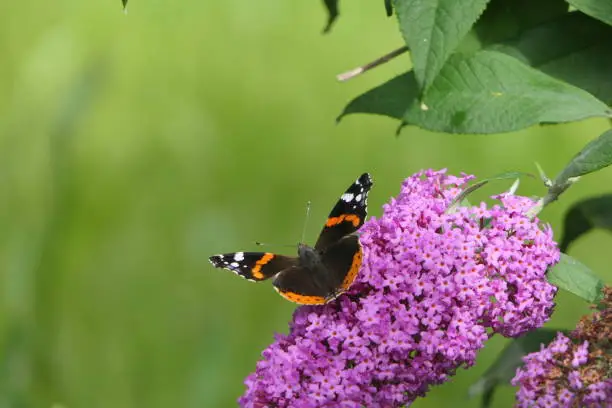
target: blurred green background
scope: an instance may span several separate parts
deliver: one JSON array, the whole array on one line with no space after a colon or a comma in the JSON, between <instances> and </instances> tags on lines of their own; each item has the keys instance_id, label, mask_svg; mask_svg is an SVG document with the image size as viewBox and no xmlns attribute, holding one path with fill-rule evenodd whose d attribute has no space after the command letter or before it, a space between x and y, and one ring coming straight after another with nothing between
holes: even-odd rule
<instances>
[{"instance_id":1,"label":"blurred green background","mask_svg":"<svg viewBox=\"0 0 612 408\"><path fill-rule=\"evenodd\" d=\"M336 83L335 75L398 47L402 42L394 19L386 18L382 2L343 3L343 14L330 36L321 35L326 16L320 3L279 0L243 1L130 1L128 15L123 15L119 1L0 1L0 407L232 407L244 388L242 382L276 332L285 332L294 306L275 294L269 284L254 285L210 266L206 258L213 253L254 249L254 240L293 243L299 239L307 200L313 202L306 242L313 242L326 215L341 192L362 172L371 171L376 183L370 197L370 215L380 215L382 204L398 191L400 180L419 169L448 167L452 172L466 171L484 177L510 170L535 172L534 160L553 175L588 141L607 128L604 121L546 127L498 136L458 136L434 134L409 127L395 138L396 122L378 116L350 116L336 127L334 118L351 98L408 68L407 55L348 83ZM477 401L464 400L466 389L488 366L507 340L494 338L482 353L477 365L417 402L414 407L437 407L462 400L462 406L477 407ZM611 183L609 170L585 178L542 215L558 232L564 210L577 199L599 193ZM571 248L571 253L611 281L608 263L611 237L594 231ZM551 326L569 328L588 307L581 301L562 293ZM542 195L543 189L539 182L527 180L519 192ZM496 406L510 406L513 392L509 386L497 395ZM507 188L507 182L484 188L482 196Z\"/></svg>"}]
</instances>

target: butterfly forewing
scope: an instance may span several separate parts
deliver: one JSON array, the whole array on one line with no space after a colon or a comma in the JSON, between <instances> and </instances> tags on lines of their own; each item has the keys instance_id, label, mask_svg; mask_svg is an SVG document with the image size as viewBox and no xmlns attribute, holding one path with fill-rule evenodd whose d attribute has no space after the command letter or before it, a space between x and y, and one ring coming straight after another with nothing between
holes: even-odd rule
<instances>
[{"instance_id":1,"label":"butterfly forewing","mask_svg":"<svg viewBox=\"0 0 612 408\"><path fill-rule=\"evenodd\" d=\"M340 198L330 213L323 229L314 247L319 250L324 250L333 243L337 242L345 236L355 232L363 225L367 214L367 200L368 194L373 184L371 177L368 173L364 173L350 186Z\"/></svg>"},{"instance_id":2,"label":"butterfly forewing","mask_svg":"<svg viewBox=\"0 0 612 408\"><path fill-rule=\"evenodd\" d=\"M219 268L227 269L248 280L255 281L260 281L268 279L283 270L297 265L299 260L295 257L289 257L268 252L236 252L211 256L209 259L212 265Z\"/></svg>"}]
</instances>

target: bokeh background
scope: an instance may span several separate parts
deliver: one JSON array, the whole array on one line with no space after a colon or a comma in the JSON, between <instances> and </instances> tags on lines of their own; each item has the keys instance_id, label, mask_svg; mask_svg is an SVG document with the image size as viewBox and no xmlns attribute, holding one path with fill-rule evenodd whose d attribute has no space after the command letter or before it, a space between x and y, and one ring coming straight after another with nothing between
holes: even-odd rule
<instances>
[{"instance_id":1,"label":"bokeh background","mask_svg":"<svg viewBox=\"0 0 612 408\"><path fill-rule=\"evenodd\" d=\"M269 284L251 284L207 264L209 254L255 249L254 240L294 244L300 237L307 200L313 203L306 241L312 243L337 197L361 172L371 171L376 183L370 197L370 215L380 215L382 204L398 191L401 179L422 168L447 168L486 177L512 170L535 172L535 160L553 176L588 141L608 127L603 120L537 128L511 134L491 136L441 135L406 127L396 138L397 123L383 117L350 116L337 126L334 119L351 98L408 68L407 55L345 84L336 83L335 75L402 45L395 20L386 18L382 2L343 3L342 15L330 36L321 35L326 16L319 1L262 0L258 1L130 0L128 15L122 14L120 0L102 2L25 0L0 3L0 407L148 407L233 407L244 388L242 382L276 332L285 332L294 307L275 294ZM508 341L494 337L471 370L463 370L446 385L437 387L414 407L479 406L477 401L466 399L467 386L478 378ZM564 211L574 201L608 189L612 176L608 170L587 177L542 214L559 234ZM610 281L608 266L611 237L595 231L571 247L571 253ZM587 309L586 303L563 293L550 326L570 328ZM514 390L507 386L496 395L495 406L510 406ZM526 179L519 192L543 195L542 184ZM509 187L501 181L478 192L482 197Z\"/></svg>"}]
</instances>

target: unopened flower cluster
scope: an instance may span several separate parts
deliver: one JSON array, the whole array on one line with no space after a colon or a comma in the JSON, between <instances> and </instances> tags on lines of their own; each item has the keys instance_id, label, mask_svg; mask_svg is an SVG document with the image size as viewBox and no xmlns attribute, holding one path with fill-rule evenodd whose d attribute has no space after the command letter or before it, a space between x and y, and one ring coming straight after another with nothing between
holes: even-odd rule
<instances>
[{"instance_id":1,"label":"unopened flower cluster","mask_svg":"<svg viewBox=\"0 0 612 408\"><path fill-rule=\"evenodd\" d=\"M458 368L473 365L478 350L493 333L514 337L542 325L552 312L555 288L544 279L547 268L558 261L559 253L549 226L541 227L538 219L525 214L536 203L528 198L505 194L494 197L499 203L491 207L482 204L474 207L450 206L473 177L465 175L457 177L430 170L419 173L404 181L399 195L386 204L381 218L368 220L359 232L365 258L359 276L347 294L324 306L303 306L296 310L288 335L278 335L275 342L266 349L256 371L246 378L247 392L238 400L243 407L290 407L294 408L337 407L355 408L398 407L410 404L415 398L425 395L431 385L445 382Z\"/></svg>"},{"instance_id":2,"label":"unopened flower cluster","mask_svg":"<svg viewBox=\"0 0 612 408\"><path fill-rule=\"evenodd\" d=\"M612 407L612 288L605 288L604 299L600 305L600 309L589 316L582 318L576 329L568 336L558 332L556 339L538 352L532 353L524 358L525 365L518 369L512 384L520 387L516 395L518 408L561 407L582 407L599 408Z\"/></svg>"}]
</instances>

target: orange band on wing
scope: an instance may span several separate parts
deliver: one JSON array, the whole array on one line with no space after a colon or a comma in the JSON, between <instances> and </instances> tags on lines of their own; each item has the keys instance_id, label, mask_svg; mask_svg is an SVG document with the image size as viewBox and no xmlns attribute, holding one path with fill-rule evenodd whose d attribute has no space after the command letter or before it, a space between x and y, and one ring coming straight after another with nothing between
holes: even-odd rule
<instances>
[{"instance_id":1,"label":"orange band on wing","mask_svg":"<svg viewBox=\"0 0 612 408\"><path fill-rule=\"evenodd\" d=\"M360 269L362 262L363 257L362 253L362 249L360 245L359 251L355 253L353 257L353 261L349 271L343 281L341 288L345 291L350 287L356 278Z\"/></svg>"},{"instance_id":2,"label":"orange band on wing","mask_svg":"<svg viewBox=\"0 0 612 408\"><path fill-rule=\"evenodd\" d=\"M328 301L324 297L316 296L309 296L287 291L282 291L275 287L275 289L281 296L290 301L295 303L307 305L324 304Z\"/></svg>"},{"instance_id":3,"label":"orange band on wing","mask_svg":"<svg viewBox=\"0 0 612 408\"><path fill-rule=\"evenodd\" d=\"M354 214L344 214L337 217L329 217L326 223L326 226L329 227L339 224L346 221L347 222L352 222L353 226L358 227L362 219L358 216Z\"/></svg>"},{"instance_id":4,"label":"orange band on wing","mask_svg":"<svg viewBox=\"0 0 612 408\"><path fill-rule=\"evenodd\" d=\"M256 261L255 265L252 269L251 272L254 278L259 279L264 279L264 275L261 271L262 267L273 259L275 255L271 253L265 253L263 257L257 261Z\"/></svg>"}]
</instances>

